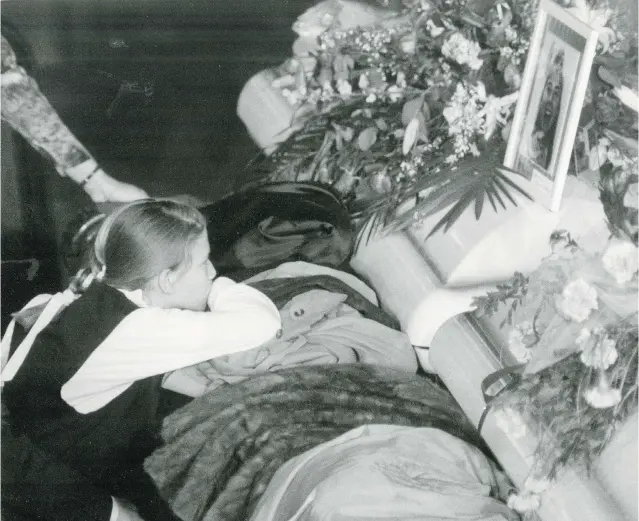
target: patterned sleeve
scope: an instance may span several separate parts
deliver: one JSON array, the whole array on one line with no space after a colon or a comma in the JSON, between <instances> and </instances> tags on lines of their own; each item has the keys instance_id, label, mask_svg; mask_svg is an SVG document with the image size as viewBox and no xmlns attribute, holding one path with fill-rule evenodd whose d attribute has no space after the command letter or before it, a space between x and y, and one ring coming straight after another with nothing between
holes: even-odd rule
<instances>
[{"instance_id":1,"label":"patterned sleeve","mask_svg":"<svg viewBox=\"0 0 639 521\"><path fill-rule=\"evenodd\" d=\"M64 176L67 169L78 165L92 158L90 154L68 128L40 90L37 84L17 62L15 53L7 40L2 35L1 40L1 113L2 119L18 132L35 148L53 161L58 172Z\"/></svg>"}]
</instances>

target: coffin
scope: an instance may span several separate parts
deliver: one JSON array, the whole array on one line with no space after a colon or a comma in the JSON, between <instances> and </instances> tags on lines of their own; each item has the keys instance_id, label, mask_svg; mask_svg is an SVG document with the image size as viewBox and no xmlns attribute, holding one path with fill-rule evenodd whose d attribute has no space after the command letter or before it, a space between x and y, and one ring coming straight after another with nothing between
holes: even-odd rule
<instances>
[{"instance_id":1,"label":"coffin","mask_svg":"<svg viewBox=\"0 0 639 521\"><path fill-rule=\"evenodd\" d=\"M602 250L608 236L604 216L596 189L574 178L568 178L560 211L551 212L539 204L519 197L517 206L497 213L487 208L478 222L470 208L447 233L440 232L425 241L426 236L442 214L432 215L422 226L388 236L375 238L360 248L352 261L352 268L376 289L383 306L395 314L414 345L429 349L415 348L423 370L438 373L471 420L477 425L485 407L481 389L482 379L509 362L497 356L498 346L506 341L498 326L501 317L479 321L469 314L472 297L512 275L514 271L529 272L538 266L542 258L550 253L549 235L556 229L567 229L581 246L591 251ZM579 470L568 470L543 494L540 516L544 521L617 521L637 519L637 420L635 416L629 420L602 456L594 474L589 477ZM268 153L277 142L285 138L293 116L293 107L271 86L273 75L266 70L251 79L244 87L238 105L238 114L257 143ZM489 411L482 429L482 435L516 485L521 486L528 473L537 441L531 436L514 440L500 430ZM534 197L542 195L536 186L521 180L520 185Z\"/></svg>"}]
</instances>

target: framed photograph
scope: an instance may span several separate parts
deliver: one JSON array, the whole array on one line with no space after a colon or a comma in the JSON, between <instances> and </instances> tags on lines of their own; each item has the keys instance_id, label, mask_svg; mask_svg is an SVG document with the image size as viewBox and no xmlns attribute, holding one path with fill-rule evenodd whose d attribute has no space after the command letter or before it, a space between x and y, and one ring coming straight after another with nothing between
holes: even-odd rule
<instances>
[{"instance_id":1,"label":"framed photograph","mask_svg":"<svg viewBox=\"0 0 639 521\"><path fill-rule=\"evenodd\" d=\"M517 103L504 162L505 166L520 172L541 188L545 201L540 201L554 212L559 209L564 185L573 153L573 148L598 38L598 32L573 16L551 0L541 0Z\"/></svg>"}]
</instances>

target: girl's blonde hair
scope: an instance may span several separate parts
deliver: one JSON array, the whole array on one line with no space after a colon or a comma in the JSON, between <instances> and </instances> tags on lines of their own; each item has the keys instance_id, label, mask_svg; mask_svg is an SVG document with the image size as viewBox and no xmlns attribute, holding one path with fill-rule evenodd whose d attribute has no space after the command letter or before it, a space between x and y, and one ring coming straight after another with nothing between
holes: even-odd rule
<instances>
[{"instance_id":1,"label":"girl's blonde hair","mask_svg":"<svg viewBox=\"0 0 639 521\"><path fill-rule=\"evenodd\" d=\"M175 269L186 260L188 261L192 244L206 229L206 220L197 209L187 205L165 200L144 199L124 205L106 217L96 236L92 262L92 271L103 281L111 286L126 290L134 290L143 287L146 282L166 269Z\"/></svg>"}]
</instances>

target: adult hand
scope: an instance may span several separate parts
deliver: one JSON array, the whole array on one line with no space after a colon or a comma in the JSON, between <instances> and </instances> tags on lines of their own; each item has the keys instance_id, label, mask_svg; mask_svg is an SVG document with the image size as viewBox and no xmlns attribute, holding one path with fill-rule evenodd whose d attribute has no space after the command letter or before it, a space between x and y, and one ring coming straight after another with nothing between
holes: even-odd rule
<instances>
[{"instance_id":1,"label":"adult hand","mask_svg":"<svg viewBox=\"0 0 639 521\"><path fill-rule=\"evenodd\" d=\"M129 202L150 197L145 191L134 185L116 180L101 169L99 169L96 173L91 176L83 186L84 190L91 198L95 203L108 202Z\"/></svg>"},{"instance_id":2,"label":"adult hand","mask_svg":"<svg viewBox=\"0 0 639 521\"><path fill-rule=\"evenodd\" d=\"M118 514L114 521L145 521L137 512L134 507L127 502L126 502L118 498L117 502L118 510Z\"/></svg>"}]
</instances>

